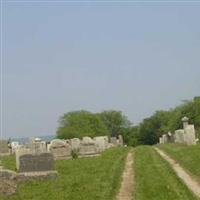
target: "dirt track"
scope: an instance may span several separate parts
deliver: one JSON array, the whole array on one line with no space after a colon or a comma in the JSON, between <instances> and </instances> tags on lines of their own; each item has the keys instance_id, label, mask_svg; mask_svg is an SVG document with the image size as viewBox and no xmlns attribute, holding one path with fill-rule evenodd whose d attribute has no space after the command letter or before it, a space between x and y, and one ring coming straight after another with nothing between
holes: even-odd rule
<instances>
[{"instance_id":1,"label":"dirt track","mask_svg":"<svg viewBox=\"0 0 200 200\"><path fill-rule=\"evenodd\" d=\"M118 194L116 199L119 200L132 200L133 190L133 177L134 179L133 172L133 153L131 152L129 152L127 156L126 161L125 168L123 173L121 186Z\"/></svg>"},{"instance_id":2,"label":"dirt track","mask_svg":"<svg viewBox=\"0 0 200 200\"><path fill-rule=\"evenodd\" d=\"M165 153L161 150L155 147L155 150L160 154L162 158L166 160L171 166L176 173L179 178L182 179L182 180L193 193L198 197L200 197L200 184L191 177L179 164Z\"/></svg>"}]
</instances>

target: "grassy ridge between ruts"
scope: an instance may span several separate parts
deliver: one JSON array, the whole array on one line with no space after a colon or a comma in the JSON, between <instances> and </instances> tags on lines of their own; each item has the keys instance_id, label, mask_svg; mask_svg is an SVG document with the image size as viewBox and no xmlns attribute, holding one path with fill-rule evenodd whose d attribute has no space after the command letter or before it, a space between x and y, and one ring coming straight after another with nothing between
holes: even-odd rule
<instances>
[{"instance_id":1,"label":"grassy ridge between ruts","mask_svg":"<svg viewBox=\"0 0 200 200\"><path fill-rule=\"evenodd\" d=\"M194 145L190 146L182 144L165 144L161 145L158 145L158 147L164 151L170 156L174 159L186 170L200 182L200 145Z\"/></svg>"},{"instance_id":2,"label":"grassy ridge between ruts","mask_svg":"<svg viewBox=\"0 0 200 200\"><path fill-rule=\"evenodd\" d=\"M134 164L135 182L134 187L135 185L134 192L135 198L133 199L140 200L198 200L188 189L181 181L176 175L167 162L163 160L153 148L148 146L140 146L135 149L134 160Z\"/></svg>"},{"instance_id":3,"label":"grassy ridge between ruts","mask_svg":"<svg viewBox=\"0 0 200 200\"><path fill-rule=\"evenodd\" d=\"M112 200L115 196L120 185L122 171L123 171L126 156L129 149L127 148L113 148L104 152L101 156L89 158L83 158L72 160L64 160L56 161L56 169L59 173L59 177L55 180L45 181L38 181L23 183L18 186L18 193L10 197L0 197L1 200ZM10 167L8 168L14 168L9 164L14 163L11 161L7 162L4 159L3 163Z\"/></svg>"}]
</instances>

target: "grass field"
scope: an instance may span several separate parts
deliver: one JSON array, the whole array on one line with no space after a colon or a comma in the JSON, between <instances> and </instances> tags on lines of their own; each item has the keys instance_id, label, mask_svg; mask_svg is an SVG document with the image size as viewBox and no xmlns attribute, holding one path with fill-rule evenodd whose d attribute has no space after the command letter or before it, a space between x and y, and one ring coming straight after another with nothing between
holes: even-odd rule
<instances>
[{"instance_id":1,"label":"grass field","mask_svg":"<svg viewBox=\"0 0 200 200\"><path fill-rule=\"evenodd\" d=\"M135 187L134 191L136 200L195 200L197 199L186 187L177 177L173 171L169 166L155 151L152 147L145 146L141 146L136 148L134 158Z\"/></svg>"},{"instance_id":2,"label":"grass field","mask_svg":"<svg viewBox=\"0 0 200 200\"><path fill-rule=\"evenodd\" d=\"M163 150L167 153L173 158L183 167L200 182L200 145L189 146L182 144L165 144L163 145L158 145L159 148Z\"/></svg>"},{"instance_id":3,"label":"grass field","mask_svg":"<svg viewBox=\"0 0 200 200\"><path fill-rule=\"evenodd\" d=\"M1 157L2 164L1 162L1 164L7 169L9 169L15 171L16 170L15 157L14 155L10 156L5 156Z\"/></svg>"},{"instance_id":4,"label":"grass field","mask_svg":"<svg viewBox=\"0 0 200 200\"><path fill-rule=\"evenodd\" d=\"M72 160L64 160L56 161L56 169L59 174L59 178L55 180L47 181L37 181L26 183L20 184L18 188L18 192L16 195L9 197L0 197L1 200L112 200L115 196L120 184L121 178L121 174L123 170L125 159L129 148L114 148L108 150L98 157L88 158L83 158ZM3 160L3 164L7 167L11 169L15 168L14 156Z\"/></svg>"}]
</instances>

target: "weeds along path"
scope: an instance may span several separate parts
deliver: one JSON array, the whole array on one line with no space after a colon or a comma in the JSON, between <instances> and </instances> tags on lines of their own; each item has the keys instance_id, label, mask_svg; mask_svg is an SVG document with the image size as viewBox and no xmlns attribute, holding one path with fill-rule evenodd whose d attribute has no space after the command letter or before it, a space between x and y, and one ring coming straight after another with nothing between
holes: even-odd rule
<instances>
[{"instance_id":1,"label":"weeds along path","mask_svg":"<svg viewBox=\"0 0 200 200\"><path fill-rule=\"evenodd\" d=\"M176 173L178 177L182 180L193 193L200 198L200 184L193 179L179 164L165 153L161 150L155 147L155 149L160 155L160 156L168 162Z\"/></svg>"},{"instance_id":2,"label":"weeds along path","mask_svg":"<svg viewBox=\"0 0 200 200\"><path fill-rule=\"evenodd\" d=\"M124 173L123 171L121 186L118 194L116 199L119 200L132 200L133 188L133 177L134 179L133 172L133 155L132 151L130 151L127 156L125 166Z\"/></svg>"}]
</instances>

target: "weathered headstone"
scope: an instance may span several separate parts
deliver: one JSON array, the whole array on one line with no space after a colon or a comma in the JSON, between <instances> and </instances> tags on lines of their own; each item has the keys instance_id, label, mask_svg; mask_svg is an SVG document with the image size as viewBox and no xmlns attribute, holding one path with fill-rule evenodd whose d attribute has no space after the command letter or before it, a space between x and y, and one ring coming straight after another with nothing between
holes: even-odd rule
<instances>
[{"instance_id":1,"label":"weathered headstone","mask_svg":"<svg viewBox=\"0 0 200 200\"><path fill-rule=\"evenodd\" d=\"M28 148L24 145L20 145L16 148L15 152L16 160L16 168L19 169L20 164L19 160L20 156L27 154L33 154L36 152L32 152L32 150Z\"/></svg>"},{"instance_id":2,"label":"weathered headstone","mask_svg":"<svg viewBox=\"0 0 200 200\"><path fill-rule=\"evenodd\" d=\"M0 154L9 154L9 152L8 141L6 140L0 140Z\"/></svg>"},{"instance_id":3,"label":"weathered headstone","mask_svg":"<svg viewBox=\"0 0 200 200\"><path fill-rule=\"evenodd\" d=\"M14 153L15 153L17 149L19 146L19 142L15 141L14 141L12 142L11 143L11 152Z\"/></svg>"},{"instance_id":4,"label":"weathered headstone","mask_svg":"<svg viewBox=\"0 0 200 200\"><path fill-rule=\"evenodd\" d=\"M174 141L174 135L170 132L168 132L167 135L167 139L168 143L173 143Z\"/></svg>"},{"instance_id":5,"label":"weathered headstone","mask_svg":"<svg viewBox=\"0 0 200 200\"><path fill-rule=\"evenodd\" d=\"M72 148L71 150L71 145L66 142L66 141L58 139L54 139L56 140L52 140L51 143L48 148L49 148L49 150L53 155L55 160L62 159L66 159L71 158L71 154Z\"/></svg>"},{"instance_id":6,"label":"weathered headstone","mask_svg":"<svg viewBox=\"0 0 200 200\"><path fill-rule=\"evenodd\" d=\"M122 135L119 135L118 138L118 142L120 146L123 146L123 139Z\"/></svg>"},{"instance_id":7,"label":"weathered headstone","mask_svg":"<svg viewBox=\"0 0 200 200\"><path fill-rule=\"evenodd\" d=\"M191 145L197 144L196 143L195 130L194 125L188 125L184 128L185 134L185 140L186 144Z\"/></svg>"},{"instance_id":8,"label":"weathered headstone","mask_svg":"<svg viewBox=\"0 0 200 200\"><path fill-rule=\"evenodd\" d=\"M184 143L184 130L182 129L178 129L180 130L176 130L174 135L174 139L175 143Z\"/></svg>"},{"instance_id":9,"label":"weathered headstone","mask_svg":"<svg viewBox=\"0 0 200 200\"><path fill-rule=\"evenodd\" d=\"M189 118L185 116L185 117L182 118L183 125L183 129L185 129L189 124Z\"/></svg>"},{"instance_id":10,"label":"weathered headstone","mask_svg":"<svg viewBox=\"0 0 200 200\"><path fill-rule=\"evenodd\" d=\"M168 138L166 134L165 133L162 137L164 145L166 143L168 143Z\"/></svg>"},{"instance_id":11,"label":"weathered headstone","mask_svg":"<svg viewBox=\"0 0 200 200\"><path fill-rule=\"evenodd\" d=\"M31 142L26 145L28 149L29 147L33 153L43 153L47 152L47 149L46 142L42 141L36 141L38 142L34 141L32 142Z\"/></svg>"},{"instance_id":12,"label":"weathered headstone","mask_svg":"<svg viewBox=\"0 0 200 200\"><path fill-rule=\"evenodd\" d=\"M111 137L110 139L110 143L115 144L113 145L117 145L118 141L117 143L117 138L115 137Z\"/></svg>"},{"instance_id":13,"label":"weathered headstone","mask_svg":"<svg viewBox=\"0 0 200 200\"><path fill-rule=\"evenodd\" d=\"M72 150L78 152L80 147L80 144L81 142L79 138L74 138L70 140L70 143Z\"/></svg>"},{"instance_id":14,"label":"weathered headstone","mask_svg":"<svg viewBox=\"0 0 200 200\"><path fill-rule=\"evenodd\" d=\"M54 162L53 155L50 153L43 153L39 154L26 154L20 155L16 158L18 159L17 164L18 162L17 168L19 172L37 172L46 171L50 171L54 170Z\"/></svg>"},{"instance_id":15,"label":"weathered headstone","mask_svg":"<svg viewBox=\"0 0 200 200\"><path fill-rule=\"evenodd\" d=\"M165 143L163 141L163 138L161 136L159 139L159 143L161 144Z\"/></svg>"},{"instance_id":16,"label":"weathered headstone","mask_svg":"<svg viewBox=\"0 0 200 200\"><path fill-rule=\"evenodd\" d=\"M98 153L98 149L94 141L95 140L93 140L89 137L83 137L83 138L80 145L79 154L81 156L87 156L98 155L99 151Z\"/></svg>"},{"instance_id":17,"label":"weathered headstone","mask_svg":"<svg viewBox=\"0 0 200 200\"><path fill-rule=\"evenodd\" d=\"M183 129L177 130L175 132L174 137L175 143L184 143L189 145L193 145L196 144L196 138L194 125L190 125L189 122L189 118L185 117L182 118L183 125Z\"/></svg>"},{"instance_id":18,"label":"weathered headstone","mask_svg":"<svg viewBox=\"0 0 200 200\"><path fill-rule=\"evenodd\" d=\"M93 139L97 147L99 152L101 152L107 149L108 147L108 137L106 136L98 136L100 137L96 137Z\"/></svg>"}]
</instances>

